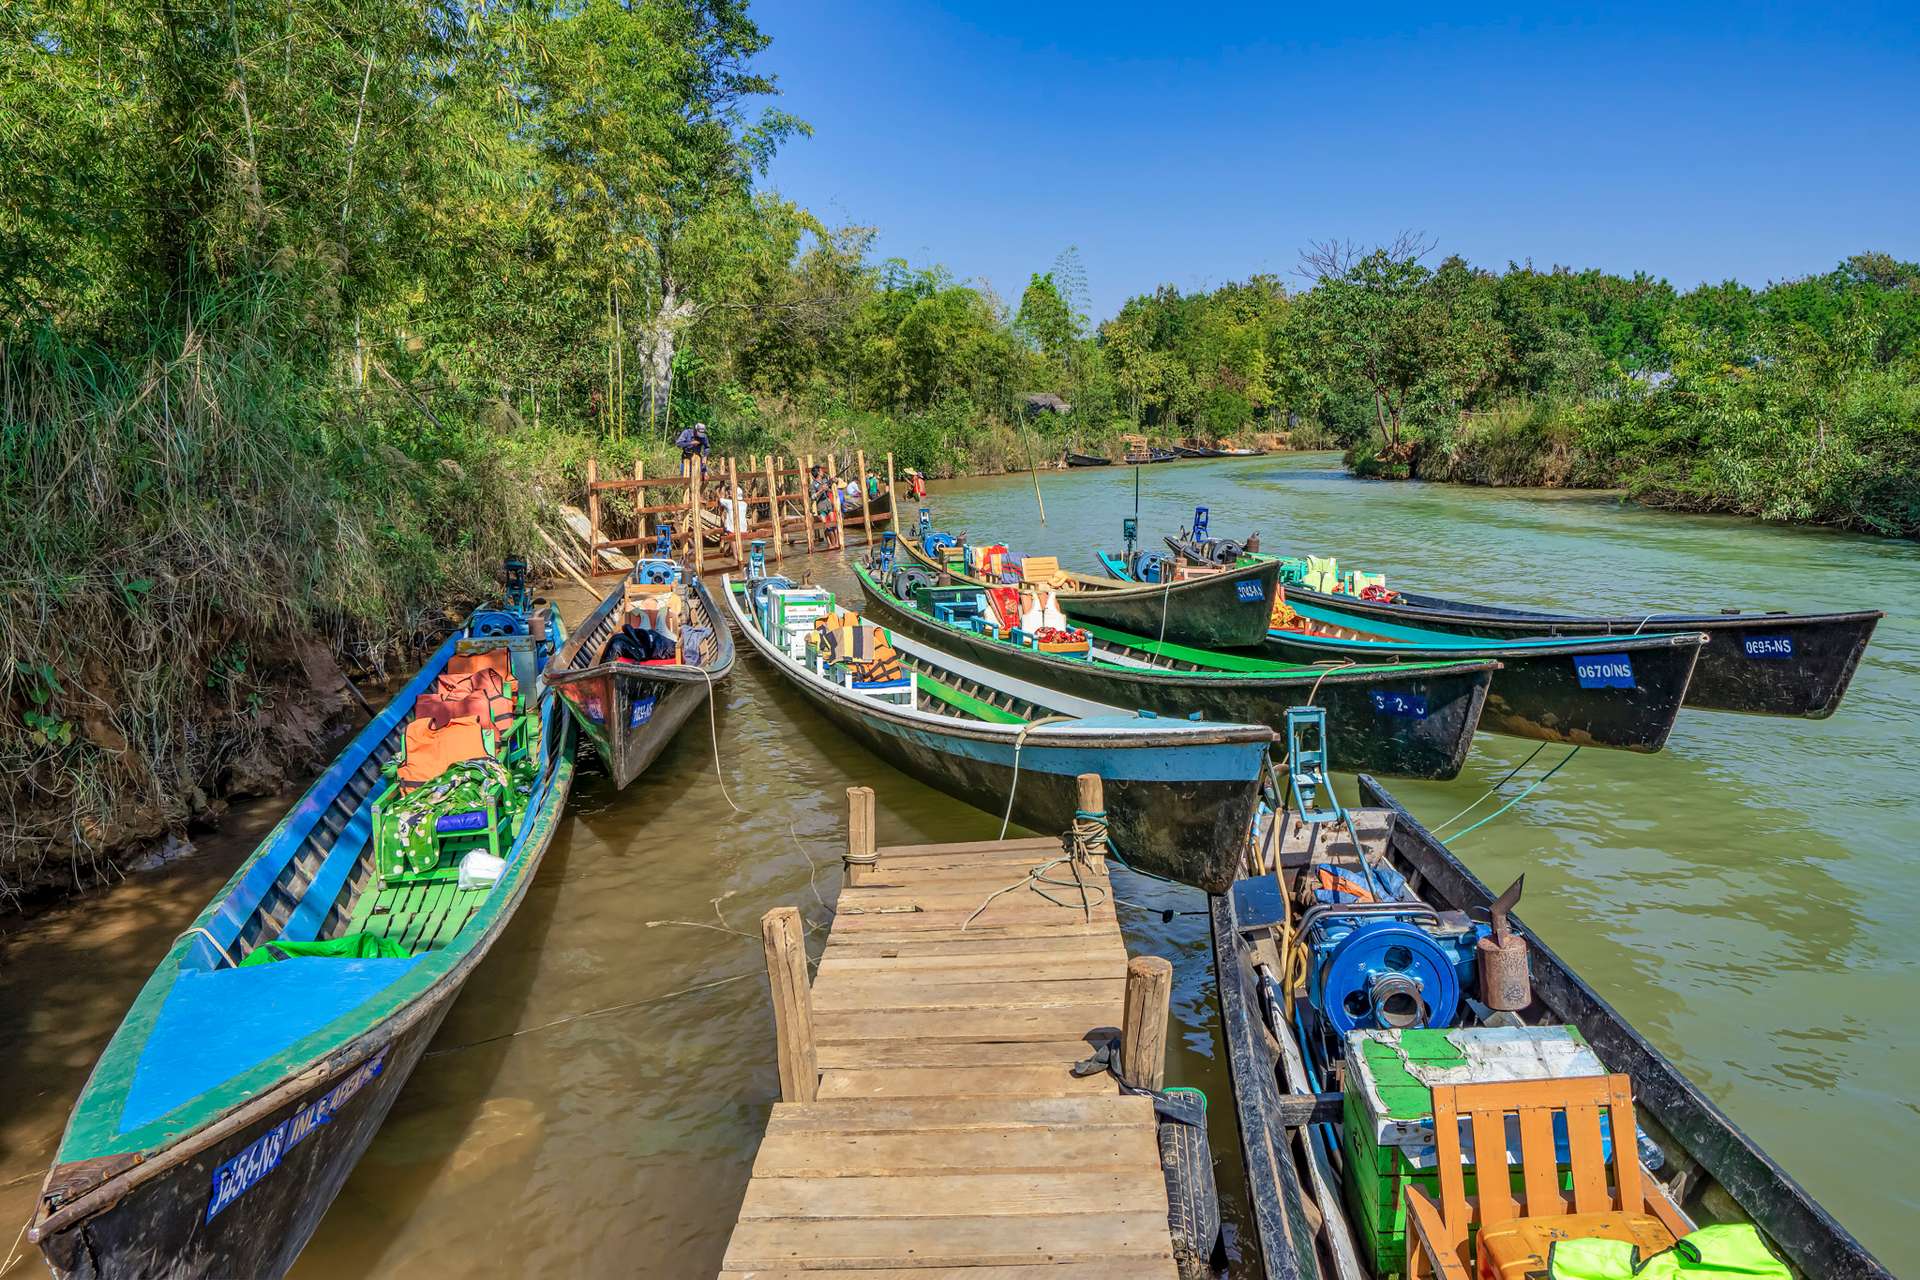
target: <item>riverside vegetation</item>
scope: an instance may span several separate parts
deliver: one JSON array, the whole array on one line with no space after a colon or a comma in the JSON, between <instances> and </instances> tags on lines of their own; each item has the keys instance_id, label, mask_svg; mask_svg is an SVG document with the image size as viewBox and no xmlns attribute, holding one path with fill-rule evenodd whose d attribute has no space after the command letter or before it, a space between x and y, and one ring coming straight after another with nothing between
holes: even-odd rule
<instances>
[{"instance_id":1,"label":"riverside vegetation","mask_svg":"<svg viewBox=\"0 0 1920 1280\"><path fill-rule=\"evenodd\" d=\"M1647 277L1424 264L1426 244L1309 249L1299 290L1267 275L1193 294L1162 287L1092 325L1079 256L1068 248L1011 303L938 267L876 257L871 228L829 225L766 186L767 162L809 126L779 109L767 40L741 0L582 0L566 5L231 0L214 6L26 0L0 9L0 439L0 798L0 900L97 883L128 848L217 815L225 796L270 788L313 759L333 713L349 710L335 664L378 677L489 585L497 563L582 484L586 464L671 466L673 432L705 419L720 453L886 451L934 476L1023 466L1141 429L1165 439L1288 428L1295 443L1346 446L1357 469L1479 482L1625 485L1647 500L1896 533L1918 529L1920 268L1876 255L1760 292L1729 284L1682 293ZM1071 408L1030 417L1037 392Z\"/></svg>"}]
</instances>

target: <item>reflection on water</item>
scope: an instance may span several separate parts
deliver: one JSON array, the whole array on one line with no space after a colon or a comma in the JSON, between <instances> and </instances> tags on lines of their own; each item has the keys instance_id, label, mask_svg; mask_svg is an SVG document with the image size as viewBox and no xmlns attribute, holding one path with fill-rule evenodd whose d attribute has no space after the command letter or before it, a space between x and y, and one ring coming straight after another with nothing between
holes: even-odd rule
<instances>
[{"instance_id":1,"label":"reflection on water","mask_svg":"<svg viewBox=\"0 0 1920 1280\"><path fill-rule=\"evenodd\" d=\"M1920 753L1920 548L1621 507L1602 497L1354 482L1321 455L1155 466L1141 471L1141 530L1158 537L1208 503L1219 533L1261 532L1264 548L1325 551L1399 581L1509 602L1588 607L1883 607L1889 611L1844 708L1826 723L1687 713L1661 756L1588 751L1511 811L1458 841L1459 853L1490 883L1529 873L1522 916L1894 1268L1920 1260L1905 1226L1919 1207L1908 1151L1920 1137L1914 1093L1920 872L1901 854L1920 814L1900 766ZM821 723L758 660L746 657L719 692L720 762L702 716L627 793L615 793L591 764L526 904L471 981L294 1276L520 1274L701 1276L716 1270L777 1084L757 920L772 905L799 905L819 946L838 885L846 786L875 786L881 842L992 837L999 821L914 782ZM7 939L0 998L0 1221L24 1221L75 1092L154 961L285 805L249 810L240 831L183 863L26 926ZM1116 871L1130 947L1175 961L1172 1080L1209 1094L1230 1221L1243 1219L1205 924L1198 895ZM1044 550L1087 569L1133 507L1133 473L1119 468L1045 474L1043 529L1028 476L937 485L931 501L944 526ZM1453 816L1526 757L1535 744L1482 736L1461 780L1396 788L1430 822ZM843 592L854 584L843 563L789 563ZM1562 755L1555 745L1505 789L1508 796Z\"/></svg>"}]
</instances>

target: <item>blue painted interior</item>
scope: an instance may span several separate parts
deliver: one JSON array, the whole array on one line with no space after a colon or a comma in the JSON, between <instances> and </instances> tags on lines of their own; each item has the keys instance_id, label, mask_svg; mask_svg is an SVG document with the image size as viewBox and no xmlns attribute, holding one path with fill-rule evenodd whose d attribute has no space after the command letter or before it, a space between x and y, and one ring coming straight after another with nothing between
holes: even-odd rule
<instances>
[{"instance_id":1,"label":"blue painted interior","mask_svg":"<svg viewBox=\"0 0 1920 1280\"><path fill-rule=\"evenodd\" d=\"M314 940L319 933L370 839L373 807L378 798L392 784L381 778L371 789L335 842L325 861L307 888L279 937L294 941Z\"/></svg>"},{"instance_id":2,"label":"blue painted interior","mask_svg":"<svg viewBox=\"0 0 1920 1280\"><path fill-rule=\"evenodd\" d=\"M312 786L275 831L267 848L251 863L240 882L227 893L206 926L223 948L230 949L244 926L349 779L411 712L414 699L432 684L454 651L458 633L444 642L418 674L403 687L377 717L359 733ZM198 938L183 962L183 969L210 970L224 963L204 938Z\"/></svg>"},{"instance_id":3,"label":"blue painted interior","mask_svg":"<svg viewBox=\"0 0 1920 1280\"><path fill-rule=\"evenodd\" d=\"M416 963L415 958L358 960L329 957L299 957L261 966L228 969L213 973L183 972L173 984L144 1047L119 1120L123 1133L156 1119L254 1065L282 1051L378 993Z\"/></svg>"}]
</instances>

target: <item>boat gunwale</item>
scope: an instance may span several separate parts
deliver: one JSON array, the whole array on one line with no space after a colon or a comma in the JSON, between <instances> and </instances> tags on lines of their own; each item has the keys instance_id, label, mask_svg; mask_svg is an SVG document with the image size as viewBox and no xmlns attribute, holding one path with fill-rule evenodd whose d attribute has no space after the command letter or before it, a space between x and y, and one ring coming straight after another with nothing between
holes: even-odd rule
<instances>
[{"instance_id":1,"label":"boat gunwale","mask_svg":"<svg viewBox=\"0 0 1920 1280\"><path fill-rule=\"evenodd\" d=\"M682 663L660 666L639 667L614 660L600 659L584 665L576 665L594 632L617 606L630 576L625 574L570 634L564 646L556 652L542 678L550 686L557 687L582 682L609 674L631 676L673 683L718 680L730 672L737 656L732 634L704 580L689 572L686 582L694 588L711 623L718 647L712 666L704 663Z\"/></svg>"},{"instance_id":2,"label":"boat gunwale","mask_svg":"<svg viewBox=\"0 0 1920 1280\"><path fill-rule=\"evenodd\" d=\"M1297 642L1331 648L1349 646L1398 652L1425 652L1430 648L1456 653L1461 660L1482 654L1496 661L1523 660L1533 657L1566 657L1617 651L1631 652L1684 647L1704 648L1711 640L1704 632L1684 632L1584 637L1549 638L1536 641L1490 641L1484 644L1464 645L1456 649L1414 641L1352 639L1303 633L1283 628L1270 628L1268 639L1282 643Z\"/></svg>"},{"instance_id":3,"label":"boat gunwale","mask_svg":"<svg viewBox=\"0 0 1920 1280\"><path fill-rule=\"evenodd\" d=\"M1054 592L1063 604L1077 600L1124 601L1174 596L1179 591L1250 579L1271 578L1265 585L1269 588L1278 581L1278 561L1225 568L1219 573L1168 583L1138 583L1070 569L1060 570L1073 580L1087 585L1083 588L1054 587ZM924 567L943 573L968 585L987 587L1006 585L987 581L972 574L956 572L929 556L914 538L901 538L901 542Z\"/></svg>"},{"instance_id":4,"label":"boat gunwale","mask_svg":"<svg viewBox=\"0 0 1920 1280\"><path fill-rule=\"evenodd\" d=\"M1274 664L1297 668L1287 671L1177 670L1165 667L1107 663L1098 668L1105 674L1164 683L1184 683L1197 680L1213 683L1241 682L1248 685L1285 687L1296 684L1343 683L1385 675L1399 677L1411 672L1438 677L1498 670L1498 659L1463 659L1459 660L1364 664ZM984 644L988 639L921 612L873 578L864 565L854 565L857 576L878 593L885 604L954 635ZM1093 636L1116 644L1110 637L1125 637L1117 642L1122 649L1146 654L1152 651L1128 642L1159 643L1097 624L1079 621L1076 625ZM990 642L1032 659L1084 666L1087 661L1014 645L996 638ZM1197 653L1219 658L1210 651L1195 649ZM1224 655L1245 660L1243 655ZM963 581L966 586L981 585Z\"/></svg>"},{"instance_id":5,"label":"boat gunwale","mask_svg":"<svg viewBox=\"0 0 1920 1280\"><path fill-rule=\"evenodd\" d=\"M754 651L799 673L809 684L848 708L905 726L994 743L1018 742L1080 748L1166 749L1191 746L1269 744L1274 738L1267 726L1143 717L1139 728L1108 726L1086 728L1084 718L1045 724L994 724L882 702L824 679L774 646L742 611L738 597L746 588L745 581L735 584L730 575L722 575L734 622L743 632ZM929 644L933 663L954 659Z\"/></svg>"},{"instance_id":6,"label":"boat gunwale","mask_svg":"<svg viewBox=\"0 0 1920 1280\"><path fill-rule=\"evenodd\" d=\"M388 1000L394 988L429 969L438 957L450 957L443 970L397 1001L350 1038L288 1068L264 1090L244 1096L163 1142L61 1160L57 1153L38 1194L25 1237L35 1245L74 1222L111 1207L135 1189L276 1110L311 1087L393 1040L431 1012L450 987L456 991L486 955L528 891L556 829L572 784L575 728L556 696L542 716L551 720L551 767L543 772L541 803L515 843L524 852L508 861L513 881L504 894L491 894L476 908L474 920L486 920L464 946L449 945L417 958L418 963L366 1000L282 1050L281 1057L373 1001ZM161 1003L180 975L180 962L214 912L281 835L283 826L327 776L326 771L308 788L161 957L114 1034L115 1039L148 996ZM100 1159L130 1158L134 1161L49 1213L44 1205L58 1172ZM79 1092L59 1146L64 1149L72 1125L113 1045L110 1039ZM237 1075L196 1096L234 1087ZM131 1132L161 1126L171 1111ZM270 1065L271 1059L255 1064L251 1071Z\"/></svg>"}]
</instances>

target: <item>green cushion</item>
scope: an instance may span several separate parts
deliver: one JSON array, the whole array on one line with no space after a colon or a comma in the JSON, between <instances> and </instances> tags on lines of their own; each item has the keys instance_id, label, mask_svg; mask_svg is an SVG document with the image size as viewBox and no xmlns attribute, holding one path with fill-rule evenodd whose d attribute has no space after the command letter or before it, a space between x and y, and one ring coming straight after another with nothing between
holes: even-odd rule
<instances>
[{"instance_id":1,"label":"green cushion","mask_svg":"<svg viewBox=\"0 0 1920 1280\"><path fill-rule=\"evenodd\" d=\"M238 967L258 966L292 958L309 956L364 959L369 958L405 958L410 954L406 948L386 938L368 933L354 933L335 939L311 941L271 941L259 945L242 960Z\"/></svg>"}]
</instances>

